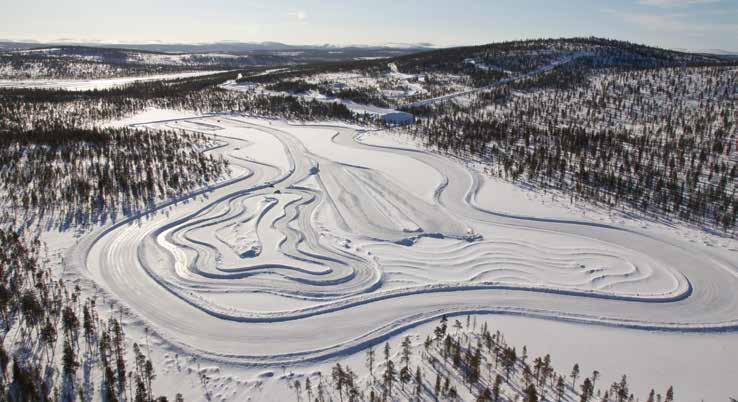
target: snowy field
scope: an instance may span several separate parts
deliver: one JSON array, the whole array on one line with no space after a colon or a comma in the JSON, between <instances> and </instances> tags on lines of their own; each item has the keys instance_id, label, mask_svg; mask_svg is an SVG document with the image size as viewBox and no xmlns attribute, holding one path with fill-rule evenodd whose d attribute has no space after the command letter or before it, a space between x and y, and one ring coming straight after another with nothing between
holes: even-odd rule
<instances>
[{"instance_id":1,"label":"snowy field","mask_svg":"<svg viewBox=\"0 0 738 402\"><path fill-rule=\"evenodd\" d=\"M300 94L295 94L281 93L306 100L314 100L322 102L329 102L341 104L345 106L352 112L356 114L363 115L380 116L385 121L397 124L410 123L414 121L414 116L410 113L399 111L395 109L357 103L350 100L333 97L328 97L316 91ZM269 95L280 94L276 92L265 90L257 85L250 83L238 83L234 80L230 80L219 86L221 88L233 91L265 95Z\"/></svg>"},{"instance_id":2,"label":"snowy field","mask_svg":"<svg viewBox=\"0 0 738 402\"><path fill-rule=\"evenodd\" d=\"M47 80L43 79L33 80L0 80L0 88L27 88L50 89L60 89L73 91L99 90L120 87L137 82L170 80L216 74L224 71L198 71L184 73L164 74L143 76L85 80L67 80L51 79Z\"/></svg>"},{"instance_id":3,"label":"snowy field","mask_svg":"<svg viewBox=\"0 0 738 402\"><path fill-rule=\"evenodd\" d=\"M87 278L86 292L101 292L107 300L125 308L134 339L146 328L164 368L157 383L164 390L182 390L187 400L204 400L204 391L220 400L292 400L287 371L299 376L323 370L337 360L354 359L360 368L364 348L410 333L425 337L442 314L478 314L516 344L525 343L537 353L549 353L565 367L575 363L604 372L605 384L630 373L632 391L644 396L652 386L675 385L680 400L725 400L734 389L728 380L738 375L732 356L738 355L738 267L735 241L702 242L663 227L611 223L576 213L551 201L528 197L524 191L484 176L471 165L398 142L386 134L337 125L298 125L231 114L186 118L174 113L161 118L149 113L139 118L139 126L194 131L210 135L222 145L211 152L228 158L238 175L210 188L158 206L147 214L96 229L63 254L65 274ZM66 234L45 239L52 249L64 250Z\"/></svg>"}]
</instances>

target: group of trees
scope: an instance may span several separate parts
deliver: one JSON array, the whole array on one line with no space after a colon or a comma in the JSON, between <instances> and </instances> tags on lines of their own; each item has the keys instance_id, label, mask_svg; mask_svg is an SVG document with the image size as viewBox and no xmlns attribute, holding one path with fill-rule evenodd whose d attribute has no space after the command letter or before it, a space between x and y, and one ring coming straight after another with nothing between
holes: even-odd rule
<instances>
[{"instance_id":1,"label":"group of trees","mask_svg":"<svg viewBox=\"0 0 738 402\"><path fill-rule=\"evenodd\" d=\"M65 224L88 222L91 217L116 211L134 212L159 199L169 198L212 182L228 174L228 163L224 160L198 151L209 143L201 134L160 130L144 130L124 128L88 129L43 126L30 130L6 132L0 135L0 194L7 214L12 214L12 220L29 210L43 215L54 212Z\"/></svg>"},{"instance_id":2,"label":"group of trees","mask_svg":"<svg viewBox=\"0 0 738 402\"><path fill-rule=\"evenodd\" d=\"M0 79L98 79L120 77L140 76L152 74L174 73L194 69L190 67L169 65L159 65L155 66L127 63L126 57L116 58L116 55L100 54L103 49L95 49L99 51L89 57L85 54L74 54L67 51L58 48L33 51L25 51L0 53ZM100 58L100 62L93 58Z\"/></svg>"},{"instance_id":3,"label":"group of trees","mask_svg":"<svg viewBox=\"0 0 738 402\"><path fill-rule=\"evenodd\" d=\"M434 97L497 83L504 77L521 77L503 88L530 91L548 88L571 91L589 85L591 76L620 71L683 71L695 67L732 68L737 62L733 59L716 56L683 53L625 42L598 38L570 38L515 41L478 46L443 49L406 55L384 60L366 60L344 63L314 64L299 66L268 74L246 75L240 81L259 85L268 90L298 94L310 91L382 107L407 104L430 97ZM392 71L414 74L416 79L411 90L405 83L393 82ZM555 63L561 63L558 67L525 77L530 73ZM477 106L453 111L459 114L468 114L479 111ZM683 84L672 78L665 82L677 85ZM333 90L338 84L351 89ZM427 110L406 110L410 112L430 112ZM437 110L432 115L444 115ZM418 85L424 89L418 92ZM725 68L724 73L732 70Z\"/></svg>"},{"instance_id":4,"label":"group of trees","mask_svg":"<svg viewBox=\"0 0 738 402\"><path fill-rule=\"evenodd\" d=\"M613 67L633 67L646 68L684 66L725 65L735 65L735 61L714 56L685 53L603 38L582 38L543 39L510 41L483 45L442 49L397 57L393 61L403 72L414 73L425 73L433 71L440 71L456 74L470 73L465 62L471 60L501 70L512 71L516 73L526 73L566 57L576 56L589 59L595 68Z\"/></svg>"},{"instance_id":5,"label":"group of trees","mask_svg":"<svg viewBox=\"0 0 738 402\"><path fill-rule=\"evenodd\" d=\"M295 80L282 80L265 86L265 90L280 92L285 92L291 94L304 94L313 91L321 94L327 97L348 100L361 104L372 105L380 107L386 107L390 106L388 102L377 89L356 88L334 89L329 82L322 82L318 84L310 83L300 78Z\"/></svg>"},{"instance_id":6,"label":"group of trees","mask_svg":"<svg viewBox=\"0 0 738 402\"><path fill-rule=\"evenodd\" d=\"M269 96L228 91L217 87L231 74L133 85L109 90L79 91L24 89L0 89L0 159L3 163L0 169L0 198L6 206L4 218L14 219L28 211L61 211L60 217L65 223L86 222L94 215L108 214L123 206L123 212L135 212L154 200L178 194L213 181L228 173L226 161L202 154L201 150L209 142L201 135L179 131L131 129L98 129L101 122L118 119L150 107L182 109L200 112L227 112L236 111L301 120L354 120L358 117L341 104L304 100L291 96Z\"/></svg>"},{"instance_id":7,"label":"group of trees","mask_svg":"<svg viewBox=\"0 0 738 402\"><path fill-rule=\"evenodd\" d=\"M195 70L223 70L248 67L254 65L281 64L285 62L284 58L265 54L254 57L231 55L205 54L182 54L162 53L142 50L79 46L56 46L23 50L0 50L0 79L102 79L120 77L142 76L154 74L170 74Z\"/></svg>"},{"instance_id":8,"label":"group of trees","mask_svg":"<svg viewBox=\"0 0 738 402\"><path fill-rule=\"evenodd\" d=\"M291 96L272 96L226 90L217 86L229 79L233 79L237 72L230 72L204 76L165 81L135 83L123 87L100 90L76 91L56 89L0 88L0 133L13 129L33 129L42 124L56 124L62 120L67 127L90 127L98 124L102 121L120 118L153 107L209 113L216 112L237 112L258 113L278 117L286 117L305 120L322 119L354 119L353 115L343 105L332 105L321 102L304 100ZM255 68L241 71L243 75L257 79L264 68ZM290 104L282 107L280 102L285 102Z\"/></svg>"},{"instance_id":9,"label":"group of trees","mask_svg":"<svg viewBox=\"0 0 738 402\"><path fill-rule=\"evenodd\" d=\"M505 69L520 75L564 57L578 56L576 63L471 97L471 102L449 103L412 110L423 117L411 130L431 148L485 161L488 173L529 182L609 206L628 205L633 208L734 229L738 218L735 100L736 76L731 68L686 66L729 64L724 60L593 38L510 42L479 47L448 49L391 59L401 71L424 74L433 94L451 90L451 83L434 81L435 74L458 75L477 87L497 80ZM101 121L115 119L152 107L209 112L242 112L301 120L372 120L354 114L343 105L283 95L242 93L217 87L236 72L180 80L140 83L108 90L78 91L0 88L0 198L14 212L55 210L82 223L94 214L119 209L132 211L157 198L172 196L226 175L228 164L199 152L208 143L202 136L183 132L96 128ZM0 349L3 393L14 401L31 394L39 399L84 394L90 387L78 385L77 371L83 359L98 362L104 382L98 387L108 400L152 400L153 365L142 347L134 346L133 366L126 364L125 339L120 321L100 319L93 299L82 301L78 289L71 290L40 268L36 256L38 244L26 247L13 232L0 232L0 313L7 335L14 327L33 347L31 358L19 359ZM293 384L299 398L325 400L334 388L340 398L378 400L425 395L456 400L465 389L481 401L495 400L513 384L529 402L550 395L575 395L585 402L599 398L605 402L630 400L626 377L603 392L597 390L595 372L577 387L578 367L568 377L553 370L549 357L529 360L486 327L450 333L445 318L433 337L424 342L421 362L413 364L411 339L404 340L397 365L387 343L383 360L375 359L373 348L366 355L372 380L364 384L348 366L336 365L329 378ZM329 72L360 71L367 74L386 74L389 60L295 67L285 74L263 74L264 68L243 70L244 80L260 83L275 91L296 93L317 89L329 94L363 103L385 105L380 93L357 89L335 90L326 85L308 83L304 77ZM50 379L45 373L59 366L63 371ZM673 401L673 392L666 392L663 401ZM77 337L84 333L84 349ZM663 399L651 394L649 402ZM3 220L16 220L6 212Z\"/></svg>"},{"instance_id":10,"label":"group of trees","mask_svg":"<svg viewBox=\"0 0 738 402\"><path fill-rule=\"evenodd\" d=\"M606 388L600 385L601 373L595 369L589 376L584 376L578 364L574 365L570 371L562 372L555 369L550 355L531 358L524 345L521 351L508 343L500 331L491 332L486 322L478 326L476 318L466 317L466 325L457 319L450 325L448 317L443 316L431 335L427 336L422 345L414 345L410 336L403 337L398 353L393 353L389 342L382 347L382 356L378 358L374 347L369 347L364 354L368 376L361 378L348 366L339 362L332 367L330 378L319 374L307 377L303 382L297 380L290 383L298 400L323 402L331 400L350 401L435 400L492 402L520 400L527 402L550 401L609 402L633 402L637 397L630 392L626 375ZM662 394L652 389L646 397L646 402L674 402L675 394L672 386Z\"/></svg>"},{"instance_id":11,"label":"group of trees","mask_svg":"<svg viewBox=\"0 0 738 402\"><path fill-rule=\"evenodd\" d=\"M155 398L151 385L155 375L155 369L149 356L137 344L133 343L134 363L131 367L127 360L128 343L121 322L113 317L101 319L94 297L82 300L80 287L72 287L55 276L42 262L42 245L38 240L28 241L13 230L0 230L0 399L14 402L57 401L86 401L100 398L106 401L166 401L165 397ZM81 379L77 371L84 366L87 370L99 370L101 383L95 386L90 373Z\"/></svg>"},{"instance_id":12,"label":"group of trees","mask_svg":"<svg viewBox=\"0 0 738 402\"><path fill-rule=\"evenodd\" d=\"M507 87L477 95L469 105L446 104L428 109L413 130L429 147L482 160L490 173L515 180L525 180L544 188L551 188L611 207L626 205L639 210L701 223L710 223L723 230L734 230L738 217L736 127L734 92L737 78L730 68L675 68L603 73L587 81L587 85L562 88L558 85L517 92Z\"/></svg>"}]
</instances>

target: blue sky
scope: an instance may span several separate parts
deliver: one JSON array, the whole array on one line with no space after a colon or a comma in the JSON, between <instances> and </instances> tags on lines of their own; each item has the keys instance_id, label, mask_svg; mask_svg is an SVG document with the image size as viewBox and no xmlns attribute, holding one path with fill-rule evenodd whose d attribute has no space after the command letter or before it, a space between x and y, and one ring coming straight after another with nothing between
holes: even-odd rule
<instances>
[{"instance_id":1,"label":"blue sky","mask_svg":"<svg viewBox=\"0 0 738 402\"><path fill-rule=\"evenodd\" d=\"M0 39L31 39L45 41L64 39L111 42L206 42L226 40L245 41L276 41L294 44L365 44L430 42L438 46L485 43L512 39L593 35L626 40L671 48L704 50L715 49L738 51L738 0L621 0L617 1L497 0L273 0L197 0L136 0L114 1L92 0L0 0Z\"/></svg>"}]
</instances>

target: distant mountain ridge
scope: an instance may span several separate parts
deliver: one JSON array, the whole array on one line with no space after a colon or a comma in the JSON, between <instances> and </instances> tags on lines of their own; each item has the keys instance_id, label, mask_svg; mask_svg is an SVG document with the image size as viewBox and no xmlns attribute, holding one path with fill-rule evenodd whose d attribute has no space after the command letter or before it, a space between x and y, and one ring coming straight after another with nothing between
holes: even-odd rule
<instances>
[{"instance_id":1,"label":"distant mountain ridge","mask_svg":"<svg viewBox=\"0 0 738 402\"><path fill-rule=\"evenodd\" d=\"M353 45L345 47L330 45L295 46L276 42L251 43L227 42L192 44L127 44L77 43L69 40L58 43L23 42L0 42L0 79L60 78L107 78L118 75L139 75L154 72L158 73L197 70L227 70L263 66L280 66L385 59L427 50L429 48L417 48L407 44L392 44L373 46Z\"/></svg>"},{"instance_id":2,"label":"distant mountain ridge","mask_svg":"<svg viewBox=\"0 0 738 402\"><path fill-rule=\"evenodd\" d=\"M431 43L390 43L375 45L354 44L348 45L323 44L319 45L294 45L271 41L261 42L250 42L224 41L204 43L115 43L93 42L61 41L38 42L32 41L16 41L0 39L0 49L30 49L54 47L81 47L134 50L167 53L201 53L222 52L235 53L261 51L316 50L329 49L373 49L377 50L386 49L422 50L434 48Z\"/></svg>"},{"instance_id":3,"label":"distant mountain ridge","mask_svg":"<svg viewBox=\"0 0 738 402\"><path fill-rule=\"evenodd\" d=\"M733 62L728 55L677 51L624 41L593 37L575 37L573 38L542 39L501 42L482 45L439 49L399 56L393 61L401 70L407 72L418 72L429 69L450 72L456 72L468 69L469 65L482 66L486 70L500 70L518 72L527 72L559 60L567 59L577 59L576 63L569 64L586 69L592 68L623 67L629 68L716 65Z\"/></svg>"},{"instance_id":4,"label":"distant mountain ridge","mask_svg":"<svg viewBox=\"0 0 738 402\"><path fill-rule=\"evenodd\" d=\"M400 72L415 74L434 72L468 76L477 85L490 84L509 74L524 74L549 66L562 65L555 72L570 75L601 68L646 68L737 64L737 56L723 54L691 53L596 37L537 39L491 43L482 45L444 48L433 48L427 43L412 44L394 43L373 46L351 45L343 47L329 44L300 46L274 42L249 43L228 41L224 42L192 44L79 44L69 41L60 43L18 42L0 42L0 65L5 71L3 78L78 78L107 77L117 74L138 75L153 71L160 73L190 70L230 70L242 68L273 66L289 66L293 74L301 74L307 71L328 70L345 71L349 69L383 71L391 64Z\"/></svg>"}]
</instances>

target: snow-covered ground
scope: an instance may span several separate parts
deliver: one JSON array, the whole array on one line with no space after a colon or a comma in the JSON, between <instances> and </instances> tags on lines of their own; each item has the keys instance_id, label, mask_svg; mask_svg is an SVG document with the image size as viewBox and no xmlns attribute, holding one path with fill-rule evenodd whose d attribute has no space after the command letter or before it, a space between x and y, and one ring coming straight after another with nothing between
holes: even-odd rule
<instances>
[{"instance_id":1,"label":"snow-covered ground","mask_svg":"<svg viewBox=\"0 0 738 402\"><path fill-rule=\"evenodd\" d=\"M414 332L424 337L441 314L479 314L506 334L511 343L551 355L563 368L578 361L586 370L601 370L606 383L630 373L632 391L644 396L651 386L675 385L680 400L725 400L733 390L729 380L738 374L730 358L738 353L738 258L736 242L689 230L690 239L675 229L597 210L575 208L551 195L541 195L485 176L473 164L423 151L401 137L335 125L299 125L238 115L218 115L189 118L152 111L138 120L148 126L202 132L225 144L212 151L228 158L238 175L210 188L158 206L148 214L93 229L67 251L72 232L43 234L51 249L63 254L65 275L83 285L86 293L96 292L126 309L134 342L146 327L155 351L154 361L164 362L156 384L162 390L180 390L188 400L205 400L205 393L219 400L291 400L294 394L285 384L291 371L300 376L326 369L337 360L351 361L362 376L361 352L368 346Z\"/></svg>"},{"instance_id":2,"label":"snow-covered ground","mask_svg":"<svg viewBox=\"0 0 738 402\"><path fill-rule=\"evenodd\" d=\"M194 77L219 73L224 71L199 71L195 72L152 75L145 76L84 80L61 80L57 79L25 80L0 80L0 88L28 88L51 89L61 89L73 91L99 90L120 87L137 82L169 80Z\"/></svg>"},{"instance_id":3,"label":"snow-covered ground","mask_svg":"<svg viewBox=\"0 0 738 402\"><path fill-rule=\"evenodd\" d=\"M315 92L300 94L290 94L293 96L308 100L315 100L323 102L331 102L341 104L345 106L354 113L361 115L365 114L375 116L380 116L385 121L390 123L403 124L412 123L415 117L410 113L399 111L395 109L357 103L350 100L332 97L330 98ZM264 90L257 85L250 83L239 83L234 80L230 80L219 86L224 89L242 92L265 94L273 94L273 92Z\"/></svg>"}]
</instances>

